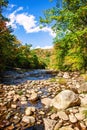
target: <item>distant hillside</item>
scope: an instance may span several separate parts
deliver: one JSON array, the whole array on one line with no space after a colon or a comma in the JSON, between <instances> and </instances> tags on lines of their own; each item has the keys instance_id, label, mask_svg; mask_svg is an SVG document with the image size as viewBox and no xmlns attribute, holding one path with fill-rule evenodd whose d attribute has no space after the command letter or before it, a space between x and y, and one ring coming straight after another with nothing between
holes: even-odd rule
<instances>
[{"instance_id":1,"label":"distant hillside","mask_svg":"<svg viewBox=\"0 0 87 130\"><path fill-rule=\"evenodd\" d=\"M53 52L53 48L51 49L45 49L40 48L33 50L36 52L37 56L43 58L50 57L51 56Z\"/></svg>"},{"instance_id":2,"label":"distant hillside","mask_svg":"<svg viewBox=\"0 0 87 130\"><path fill-rule=\"evenodd\" d=\"M47 49L37 48L39 49L34 49L35 52L38 57L46 63L47 66L47 68L50 63L50 58L53 54L53 48L51 49Z\"/></svg>"}]
</instances>

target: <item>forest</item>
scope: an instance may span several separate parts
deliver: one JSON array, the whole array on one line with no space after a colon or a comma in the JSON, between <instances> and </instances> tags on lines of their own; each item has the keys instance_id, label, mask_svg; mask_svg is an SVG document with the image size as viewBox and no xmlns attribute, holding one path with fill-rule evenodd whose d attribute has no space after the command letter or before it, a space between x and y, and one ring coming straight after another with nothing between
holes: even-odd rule
<instances>
[{"instance_id":1,"label":"forest","mask_svg":"<svg viewBox=\"0 0 87 130\"><path fill-rule=\"evenodd\" d=\"M40 22L44 25L42 26L51 25L53 30L56 34L56 36L53 40L53 48L52 50L36 49L31 49L32 45L27 43L23 44L18 40L16 36L14 36L12 32L13 32L12 28L7 26L6 23L10 20L3 16L3 11L8 5L9 1L5 0L0 0L0 72L1 72L6 69L11 68L17 68L38 69L42 69L46 68L58 70L67 71L83 71L87 69L87 0L63 0L62 2L62 6L60 9L59 5L59 1L57 0L56 2L56 6L50 9L44 11L44 18L40 17Z\"/></svg>"}]
</instances>

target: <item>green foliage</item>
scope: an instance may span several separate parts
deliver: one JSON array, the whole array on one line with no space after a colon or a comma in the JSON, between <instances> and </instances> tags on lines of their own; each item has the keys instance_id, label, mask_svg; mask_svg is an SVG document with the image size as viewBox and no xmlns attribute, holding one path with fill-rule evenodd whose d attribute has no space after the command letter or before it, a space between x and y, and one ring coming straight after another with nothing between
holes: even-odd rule
<instances>
[{"instance_id":1,"label":"green foliage","mask_svg":"<svg viewBox=\"0 0 87 130\"><path fill-rule=\"evenodd\" d=\"M54 48L55 50L54 55L55 62L53 66L58 69L61 70L71 70L71 71L87 69L87 0L81 1L83 0L70 0L72 1L67 0L63 0L62 7L63 8L59 8L59 5L57 4L56 7L46 11L45 10L46 14L45 12L46 22L48 19L48 23L52 23L53 25L52 27L56 34L56 36L54 39ZM57 3L60 2L61 2L61 0L59 1L57 0ZM44 20L43 22L45 22Z\"/></svg>"},{"instance_id":2,"label":"green foliage","mask_svg":"<svg viewBox=\"0 0 87 130\"><path fill-rule=\"evenodd\" d=\"M40 64L41 62L43 67L43 64L45 68L49 68L50 61L51 55L52 57L53 50L51 49L43 49L39 48L34 50L40 62Z\"/></svg>"}]
</instances>

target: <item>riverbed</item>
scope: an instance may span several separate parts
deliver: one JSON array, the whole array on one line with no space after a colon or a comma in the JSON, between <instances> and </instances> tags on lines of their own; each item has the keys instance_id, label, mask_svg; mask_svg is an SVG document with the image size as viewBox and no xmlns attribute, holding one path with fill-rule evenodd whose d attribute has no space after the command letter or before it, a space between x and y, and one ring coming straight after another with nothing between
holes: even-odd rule
<instances>
[{"instance_id":1,"label":"riverbed","mask_svg":"<svg viewBox=\"0 0 87 130\"><path fill-rule=\"evenodd\" d=\"M0 90L0 130L56 130L56 128L60 130L64 129L71 130L87 130L87 117L83 114L83 110L87 111L87 78L86 80L87 74L83 74L83 75L78 72L61 72L46 70L25 70L17 69L15 70L10 70L3 73L1 77ZM53 102L56 96L62 92L66 91L64 90L68 90L72 93L77 97L77 95L80 102L76 104L73 104L73 106L69 108L63 109L65 110L60 111L51 105L51 102ZM56 104L58 104L62 101L58 101L58 103ZM65 97L63 96L61 100Z\"/></svg>"}]
</instances>

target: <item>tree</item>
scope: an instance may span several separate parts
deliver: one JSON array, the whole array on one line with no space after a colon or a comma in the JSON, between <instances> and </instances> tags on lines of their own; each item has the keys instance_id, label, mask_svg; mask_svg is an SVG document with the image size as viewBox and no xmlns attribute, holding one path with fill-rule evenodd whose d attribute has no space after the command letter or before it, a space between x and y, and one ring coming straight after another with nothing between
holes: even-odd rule
<instances>
[{"instance_id":1,"label":"tree","mask_svg":"<svg viewBox=\"0 0 87 130\"><path fill-rule=\"evenodd\" d=\"M46 21L48 21L48 23L53 23L52 29L56 32L56 36L54 40L55 53L57 68L60 70L70 70L72 71L77 70L86 69L87 59L87 0L63 0L62 7L63 8L59 8L58 2L60 2L57 0L57 4L55 8L53 8L45 13L46 17ZM41 20L44 22L45 22L45 20ZM48 16L50 17L47 17Z\"/></svg>"},{"instance_id":2,"label":"tree","mask_svg":"<svg viewBox=\"0 0 87 130\"><path fill-rule=\"evenodd\" d=\"M20 43L12 33L12 32L11 28L7 27L6 22L9 20L7 19L2 15L3 13L3 8L7 6L8 2L7 0L1 0L0 3L0 72L4 70L8 65L11 66L15 63L13 62L15 57L15 51L13 50L17 50L16 49Z\"/></svg>"}]
</instances>

